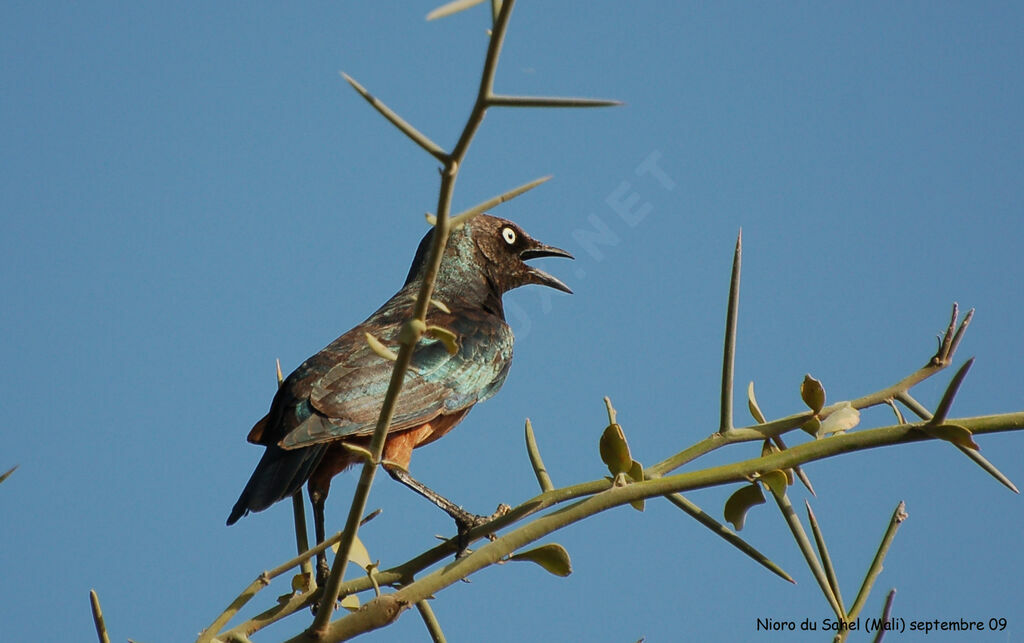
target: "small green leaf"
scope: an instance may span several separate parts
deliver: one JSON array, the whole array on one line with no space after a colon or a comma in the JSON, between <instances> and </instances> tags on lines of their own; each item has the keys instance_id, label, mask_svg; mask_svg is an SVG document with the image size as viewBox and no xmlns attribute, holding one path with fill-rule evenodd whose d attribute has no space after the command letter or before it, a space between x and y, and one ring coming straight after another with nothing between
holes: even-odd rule
<instances>
[{"instance_id":1,"label":"small green leaf","mask_svg":"<svg viewBox=\"0 0 1024 643\"><path fill-rule=\"evenodd\" d=\"M743 486L732 494L725 503L724 516L726 521L732 523L736 531L740 531L743 527L747 513L753 506L765 503L764 495L759 485L754 484Z\"/></svg>"},{"instance_id":2,"label":"small green leaf","mask_svg":"<svg viewBox=\"0 0 1024 643\"><path fill-rule=\"evenodd\" d=\"M789 480L785 472L777 469L761 474L760 479L772 492L777 497L781 497L785 495Z\"/></svg>"},{"instance_id":3,"label":"small green leaf","mask_svg":"<svg viewBox=\"0 0 1024 643\"><path fill-rule=\"evenodd\" d=\"M455 355L459 350L457 336L451 331L442 327L433 325L427 327L426 334L436 339L444 344L449 355Z\"/></svg>"},{"instance_id":4,"label":"small green leaf","mask_svg":"<svg viewBox=\"0 0 1024 643\"><path fill-rule=\"evenodd\" d=\"M357 611L360 606L360 601L357 595L354 594L350 594L341 599L340 603L343 608L349 611Z\"/></svg>"},{"instance_id":5,"label":"small green leaf","mask_svg":"<svg viewBox=\"0 0 1024 643\"><path fill-rule=\"evenodd\" d=\"M642 465L638 461L633 460L629 471L627 475L634 482L641 482L644 480L643 469ZM639 511L644 511L645 503L644 499L640 499L631 502L630 505L635 509Z\"/></svg>"},{"instance_id":6,"label":"small green leaf","mask_svg":"<svg viewBox=\"0 0 1024 643\"><path fill-rule=\"evenodd\" d=\"M763 457L777 453L779 453L783 450L776 444L772 443L771 439L766 439L763 444L762 448L761 457ZM792 468L787 468L785 472L788 484L791 485L795 483L795 476ZM781 438L776 438L781 443Z\"/></svg>"},{"instance_id":7,"label":"small green leaf","mask_svg":"<svg viewBox=\"0 0 1024 643\"><path fill-rule=\"evenodd\" d=\"M627 474L633 482L643 482L645 478L644 477L642 464L634 460L633 460L631 464L630 469Z\"/></svg>"},{"instance_id":8,"label":"small green leaf","mask_svg":"<svg viewBox=\"0 0 1024 643\"><path fill-rule=\"evenodd\" d=\"M844 402L840 408L830 414L821 422L817 433L817 437L822 437L828 435L845 431L854 427L860 422L860 412L848 402Z\"/></svg>"},{"instance_id":9,"label":"small green leaf","mask_svg":"<svg viewBox=\"0 0 1024 643\"><path fill-rule=\"evenodd\" d=\"M383 358L392 361L397 360L397 354L382 344L378 339L368 332L365 333L365 338L369 346L374 353Z\"/></svg>"},{"instance_id":10,"label":"small green leaf","mask_svg":"<svg viewBox=\"0 0 1024 643\"><path fill-rule=\"evenodd\" d=\"M349 556L349 562L355 564L365 571L369 567L373 565L372 561L365 546L356 535L353 540ZM339 548L340 542L336 542L331 546L332 552L337 553Z\"/></svg>"},{"instance_id":11,"label":"small green leaf","mask_svg":"<svg viewBox=\"0 0 1024 643\"><path fill-rule=\"evenodd\" d=\"M802 399L812 411L816 414L824 407L826 397L824 388L819 381L807 374L802 382L800 391Z\"/></svg>"},{"instance_id":12,"label":"small green leaf","mask_svg":"<svg viewBox=\"0 0 1024 643\"><path fill-rule=\"evenodd\" d=\"M604 431L599 442L599 448L601 459L608 467L613 476L628 472L632 466L632 460L627 442L620 424L610 424Z\"/></svg>"},{"instance_id":13,"label":"small green leaf","mask_svg":"<svg viewBox=\"0 0 1024 643\"><path fill-rule=\"evenodd\" d=\"M800 428L804 431L813 436L817 437L821 426L821 422L817 416L811 416Z\"/></svg>"},{"instance_id":14,"label":"small green leaf","mask_svg":"<svg viewBox=\"0 0 1024 643\"><path fill-rule=\"evenodd\" d=\"M365 570L372 565L372 562L368 551L365 546L358 537L354 537L352 546L349 557L350 562L354 563Z\"/></svg>"},{"instance_id":15,"label":"small green leaf","mask_svg":"<svg viewBox=\"0 0 1024 643\"><path fill-rule=\"evenodd\" d=\"M925 425L922 429L929 435L936 438L948 441L961 447L977 451L981 449L973 439L970 430L963 426L951 424L943 424L936 426Z\"/></svg>"},{"instance_id":16,"label":"small green leaf","mask_svg":"<svg viewBox=\"0 0 1024 643\"><path fill-rule=\"evenodd\" d=\"M570 575L572 571L570 558L564 547L555 543L550 543L530 550L515 554L508 560L528 561L539 565L551 574L563 577Z\"/></svg>"},{"instance_id":17,"label":"small green leaf","mask_svg":"<svg viewBox=\"0 0 1024 643\"><path fill-rule=\"evenodd\" d=\"M748 386L747 397L748 395L748 408L752 416L757 423L762 424L766 422L765 416L760 409L754 394L754 383L752 380Z\"/></svg>"},{"instance_id":18,"label":"small green leaf","mask_svg":"<svg viewBox=\"0 0 1024 643\"><path fill-rule=\"evenodd\" d=\"M312 574L300 573L293 576L291 581L291 585L293 592L303 592L311 588Z\"/></svg>"}]
</instances>

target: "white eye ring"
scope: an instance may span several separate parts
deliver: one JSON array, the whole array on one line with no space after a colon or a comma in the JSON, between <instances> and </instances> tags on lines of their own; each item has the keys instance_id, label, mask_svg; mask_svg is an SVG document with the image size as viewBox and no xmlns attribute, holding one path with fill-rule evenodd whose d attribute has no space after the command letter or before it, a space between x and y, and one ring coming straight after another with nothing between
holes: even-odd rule
<instances>
[{"instance_id":1,"label":"white eye ring","mask_svg":"<svg viewBox=\"0 0 1024 643\"><path fill-rule=\"evenodd\" d=\"M506 243L510 245L514 244L516 240L516 231L509 227L502 228L502 236Z\"/></svg>"}]
</instances>

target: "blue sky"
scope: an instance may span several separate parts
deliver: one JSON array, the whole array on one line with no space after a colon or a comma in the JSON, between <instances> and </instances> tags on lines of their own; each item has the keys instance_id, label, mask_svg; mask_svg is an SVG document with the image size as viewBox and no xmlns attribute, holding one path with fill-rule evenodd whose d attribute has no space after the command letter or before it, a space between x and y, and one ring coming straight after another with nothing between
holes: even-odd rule
<instances>
[{"instance_id":1,"label":"blue sky","mask_svg":"<svg viewBox=\"0 0 1024 643\"><path fill-rule=\"evenodd\" d=\"M93 640L86 592L97 588L113 638L151 642L191 640L255 575L293 555L290 508L283 503L227 529L223 521L261 453L244 438L273 395L275 357L287 371L372 312L400 286L436 198L436 163L375 114L337 75L344 69L441 145L453 144L471 105L486 43L484 8L431 24L422 20L434 3L7 3L0 7L0 326L3 342L1 470L21 466L0 488L0 614L5 640L34 640L42 626L70 640ZM505 297L518 344L505 388L440 442L415 453L413 474L479 513L537 493L521 437L528 416L556 485L603 476L596 444L606 421L601 396L611 395L637 460L652 464L716 429L720 350L731 249L742 225L745 251L736 376L739 391L752 379L769 417L799 411L799 383L807 371L824 381L830 401L856 397L897 381L930 358L953 301L978 310L958 358L978 357L952 412L956 417L1020 410L1024 138L1023 11L1017 3L541 3L522 0L513 16L496 83L503 93L601 96L626 101L611 111L493 110L486 119L457 184L458 209L544 174L554 180L495 212L578 258L541 264L573 287L574 296L526 288ZM743 535L797 577L794 587L766 573L667 503L651 501L643 515L624 507L554 535L573 556L574 575L561 580L526 564L493 567L438 595L433 607L450 640L823 640L755 632L756 619L819 620L830 613L777 511L765 505L750 516ZM806 467L819 495L814 502L848 601L853 598L895 503L905 499L909 512L865 613L879 613L886 588L898 587L895 614L910 620L1009 617L1010 630L984 640L1018 640L1024 504L946 444L929 443L845 456ZM372 555L387 566L406 560L452 531L447 517L383 476L369 502L385 512L362 532ZM981 436L982 452L1018 484L1024 481L1024 435ZM328 508L329 530L341 527L356 474L336 478ZM422 640L426 631L412 611L374 640ZM760 447L749 443L698 461L709 465L753 456ZM717 516L731 488L690 495ZM302 627L299 615L255 640L278 640ZM917 392L933 408L950 373ZM862 426L888 425L891 413L871 411ZM601 244L584 242L595 228L605 230ZM287 590L274 584L261 606ZM740 396L736 419L749 421ZM637 170L655 162L663 175Z\"/></svg>"}]
</instances>

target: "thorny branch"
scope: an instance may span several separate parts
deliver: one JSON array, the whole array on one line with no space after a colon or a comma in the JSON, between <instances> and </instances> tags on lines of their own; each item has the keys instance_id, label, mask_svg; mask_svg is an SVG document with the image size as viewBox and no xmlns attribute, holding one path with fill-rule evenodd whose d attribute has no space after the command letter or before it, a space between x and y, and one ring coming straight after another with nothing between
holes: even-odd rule
<instances>
[{"instance_id":1,"label":"thorny branch","mask_svg":"<svg viewBox=\"0 0 1024 643\"><path fill-rule=\"evenodd\" d=\"M542 492L506 514L468 533L469 542L510 529L473 553L441 567L434 567L456 551L453 542L444 542L404 563L344 582L343 574L381 455L394 406L414 347L423 332L417 331L427 312L440 262L453 221L450 206L458 171L488 107L587 107L613 105L615 100L511 96L493 92L493 79L514 1L492 2L493 25L476 101L455 147L448 153L346 74L345 79L390 122L442 164L437 214L429 220L435 227L434 242L414 314L396 359L392 378L343 533L262 575L209 627L200 640L242 640L270 624L315 604L320 606L312 626L291 641L338 641L390 624L407 608L417 606L434 640L443 640L441 629L427 602L439 591L488 566L507 560L513 553L559 529L606 510L643 499L665 496L695 518L771 569L770 561L678 493L713 486L762 480L781 471L795 470L810 487L799 465L855 451L931 439L948 439L1004 484L1017 491L1011 482L975 451L964 444L957 430L936 430L952 424L970 435L1024 429L1024 412L969 418L946 418L967 368L962 368L933 414L911 398L910 389L950 365L974 312L970 310L960 324L957 306L936 352L924 366L891 385L855 399L740 428L733 427L732 397L741 244L737 243L727 317L720 426L710 436L648 468L635 478L600 479L555 489L540 456L531 425L527 424L527 450ZM298 591L270 609L226 631L221 630L243 604L268 585L272 577L308 559L325 546L341 541L327 586ZM786 448L782 435L851 407L858 410L885 403L897 410L898 424L869 430L849 430ZM685 473L671 473L703 455L731 444L767 440L776 446L765 449L761 457ZM834 571L822 535L811 514L812 526L819 553L824 560L821 584L837 611L843 610ZM356 611L331 621L337 598L379 587L395 588L394 592L381 594ZM466 218L533 187L539 180L464 212ZM858 613L880 565L874 565L849 614ZM433 13L434 18L478 3L473 0L457 0ZM908 424L896 406L897 401L922 420ZM891 527L879 551L882 557L895 529ZM780 505L795 517L782 489ZM809 560L815 556L806 542ZM803 529L794 523L795 533Z\"/></svg>"}]
</instances>

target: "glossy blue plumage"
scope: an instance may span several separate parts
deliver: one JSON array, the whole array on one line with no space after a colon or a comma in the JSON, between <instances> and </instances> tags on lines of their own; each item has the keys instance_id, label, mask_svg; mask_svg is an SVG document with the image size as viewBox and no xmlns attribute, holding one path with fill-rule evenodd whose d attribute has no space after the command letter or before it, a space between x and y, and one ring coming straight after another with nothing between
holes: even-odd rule
<instances>
[{"instance_id":1,"label":"glossy blue plumage","mask_svg":"<svg viewBox=\"0 0 1024 643\"><path fill-rule=\"evenodd\" d=\"M523 259L541 256L569 256L565 252L535 241L510 222L482 214L451 234L438 275L434 295L450 312L431 305L425 323L447 329L456 335L457 351L451 355L441 341L425 336L418 344L395 408L389 436L432 424L454 426L472 406L495 395L506 379L513 355L513 334L505 321L501 298L505 291L531 282L569 291L555 278L525 264ZM268 447L227 521L229 525L249 511L258 511L292 494L315 472L331 443L362 438L373 434L394 365L373 352L366 339L367 332L397 352L399 332L411 315L431 241L430 232L421 242L404 287L367 319L329 344L288 376L275 395L269 413L254 427L248 439Z\"/></svg>"}]
</instances>

